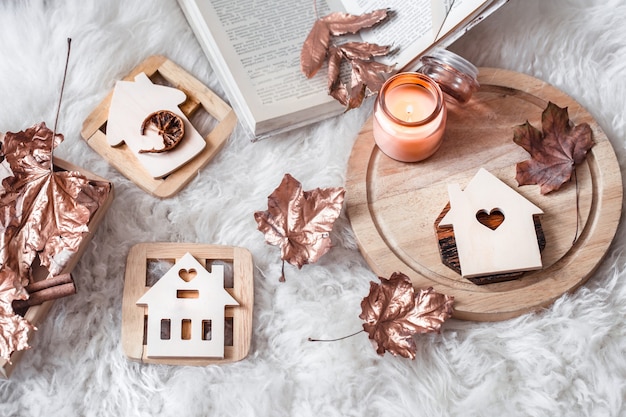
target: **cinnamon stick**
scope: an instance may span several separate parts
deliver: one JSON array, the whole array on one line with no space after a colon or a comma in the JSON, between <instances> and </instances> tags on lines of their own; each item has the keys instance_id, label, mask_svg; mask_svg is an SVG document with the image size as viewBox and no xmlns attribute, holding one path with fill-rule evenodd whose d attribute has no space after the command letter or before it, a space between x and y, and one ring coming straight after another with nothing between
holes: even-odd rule
<instances>
[{"instance_id":1,"label":"cinnamon stick","mask_svg":"<svg viewBox=\"0 0 626 417\"><path fill-rule=\"evenodd\" d=\"M46 301L57 299L76 293L76 288L71 274L62 274L57 276L56 276L32 283L25 287L26 290L29 294L29 298L25 300L14 300L12 306L15 311L27 309L29 307L41 304Z\"/></svg>"},{"instance_id":2,"label":"cinnamon stick","mask_svg":"<svg viewBox=\"0 0 626 417\"><path fill-rule=\"evenodd\" d=\"M38 281L31 283L25 287L26 291L30 294L40 291L44 289L63 284L72 283L73 279L70 273L66 273L51 277Z\"/></svg>"}]
</instances>

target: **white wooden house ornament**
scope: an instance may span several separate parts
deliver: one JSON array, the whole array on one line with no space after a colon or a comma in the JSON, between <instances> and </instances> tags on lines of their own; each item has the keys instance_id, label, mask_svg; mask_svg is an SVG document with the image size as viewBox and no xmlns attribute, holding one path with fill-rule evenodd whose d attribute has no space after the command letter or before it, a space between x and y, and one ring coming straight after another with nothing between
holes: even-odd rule
<instances>
[{"instance_id":1,"label":"white wooden house ornament","mask_svg":"<svg viewBox=\"0 0 626 417\"><path fill-rule=\"evenodd\" d=\"M193 126L179 107L186 99L186 94L178 89L153 83L144 72L140 72L133 81L117 81L112 95L106 128L106 135L109 145L118 146L124 143L130 148L141 164L153 178L162 178L179 168L192 159L202 151L206 145L206 141ZM141 129L143 121L151 114L160 110L168 110L179 116L184 121L185 134L182 140L175 148L163 153L139 153L140 150L163 148L163 139L155 132L148 129L142 136Z\"/></svg>"},{"instance_id":2,"label":"white wooden house ornament","mask_svg":"<svg viewBox=\"0 0 626 417\"><path fill-rule=\"evenodd\" d=\"M440 226L452 226L458 253L462 276L467 278L506 273L542 269L541 255L534 224L533 215L543 214L542 210L482 167L462 191L458 184L448 184L448 190L450 201L450 209L440 222ZM479 221L477 217L481 212L490 214L497 210L504 215L504 219L494 230Z\"/></svg>"},{"instance_id":3,"label":"white wooden house ornament","mask_svg":"<svg viewBox=\"0 0 626 417\"><path fill-rule=\"evenodd\" d=\"M189 253L187 253L169 270L142 296L137 300L136 305L147 305L147 332L146 353L148 357L224 358L224 348L225 306L240 305L224 288L224 265L212 265L210 273Z\"/></svg>"}]
</instances>

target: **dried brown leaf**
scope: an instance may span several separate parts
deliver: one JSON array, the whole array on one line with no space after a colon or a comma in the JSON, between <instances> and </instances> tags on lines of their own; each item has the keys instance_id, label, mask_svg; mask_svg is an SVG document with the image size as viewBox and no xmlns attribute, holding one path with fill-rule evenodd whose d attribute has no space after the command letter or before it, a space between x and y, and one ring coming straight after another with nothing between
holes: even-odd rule
<instances>
[{"instance_id":1,"label":"dried brown leaf","mask_svg":"<svg viewBox=\"0 0 626 417\"><path fill-rule=\"evenodd\" d=\"M281 259L301 268L305 263L314 263L331 248L330 234L334 223L341 212L345 191L342 187L335 187L322 189L318 188L310 191L303 191L300 183L289 174L285 174L281 183L268 198L268 210L255 212L254 216L260 231L264 233L266 242L281 247Z\"/></svg>"},{"instance_id":2,"label":"dried brown leaf","mask_svg":"<svg viewBox=\"0 0 626 417\"><path fill-rule=\"evenodd\" d=\"M11 304L14 299L25 299L23 287L31 280L31 268L36 259L53 275L59 274L77 250L84 236L88 231L88 224L92 215L106 199L110 191L110 183L90 180L76 172L56 171L51 170L53 149L63 140L62 135L53 136L53 132L43 122L24 131L4 134L1 139L2 147L0 159L7 176L3 178L0 196L0 281L1 285L0 300L4 307L0 312L0 320L8 326L13 318L2 315L13 315ZM25 327L21 325L12 330L2 329L2 335L13 334L17 340L1 340L0 346L19 346L16 342ZM0 349L0 355L7 360L12 351Z\"/></svg>"},{"instance_id":3,"label":"dried brown leaf","mask_svg":"<svg viewBox=\"0 0 626 417\"><path fill-rule=\"evenodd\" d=\"M359 317L365 321L363 328L368 334L378 353L382 355L387 351L393 354L415 359L416 347L413 335L434 332L439 332L442 323L452 315L454 297L434 292L432 288L421 290L416 294L409 278L401 273L393 273L389 279L380 277L381 284L370 282L370 293L361 302L362 312Z\"/></svg>"},{"instance_id":4,"label":"dried brown leaf","mask_svg":"<svg viewBox=\"0 0 626 417\"><path fill-rule=\"evenodd\" d=\"M576 165L584 161L588 152L594 145L591 128L586 122L575 126L569 119L567 108L561 108L550 101L542 114L542 132L532 126L528 121L514 129L514 142L530 153L531 159L518 163L516 177L519 185L536 184L540 185L541 194L546 194L559 189L562 185L570 180Z\"/></svg>"}]
</instances>

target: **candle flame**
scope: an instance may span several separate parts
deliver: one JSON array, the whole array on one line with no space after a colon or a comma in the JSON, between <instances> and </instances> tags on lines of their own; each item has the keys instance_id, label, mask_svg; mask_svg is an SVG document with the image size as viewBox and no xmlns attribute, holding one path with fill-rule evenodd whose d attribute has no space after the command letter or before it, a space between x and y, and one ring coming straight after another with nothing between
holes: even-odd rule
<instances>
[{"instance_id":1,"label":"candle flame","mask_svg":"<svg viewBox=\"0 0 626 417\"><path fill-rule=\"evenodd\" d=\"M413 110L413 106L411 105L407 105L406 109L407 117L407 122L409 122L411 121L411 117Z\"/></svg>"}]
</instances>

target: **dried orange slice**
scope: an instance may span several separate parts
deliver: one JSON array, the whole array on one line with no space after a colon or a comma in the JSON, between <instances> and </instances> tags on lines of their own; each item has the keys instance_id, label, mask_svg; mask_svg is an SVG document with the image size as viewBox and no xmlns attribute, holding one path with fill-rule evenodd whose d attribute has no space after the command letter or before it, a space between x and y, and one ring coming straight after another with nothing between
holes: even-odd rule
<instances>
[{"instance_id":1,"label":"dried orange slice","mask_svg":"<svg viewBox=\"0 0 626 417\"><path fill-rule=\"evenodd\" d=\"M184 137L184 122L180 116L168 110L159 110L149 115L143 122L141 128L141 134L143 135L147 128L153 128L163 139L164 147L159 149L154 148L149 150L147 149L138 151L141 153L160 153L168 151L176 147Z\"/></svg>"}]
</instances>

